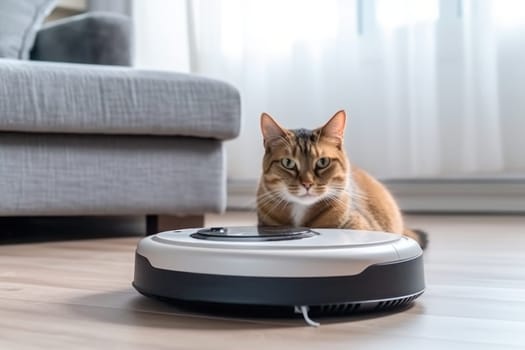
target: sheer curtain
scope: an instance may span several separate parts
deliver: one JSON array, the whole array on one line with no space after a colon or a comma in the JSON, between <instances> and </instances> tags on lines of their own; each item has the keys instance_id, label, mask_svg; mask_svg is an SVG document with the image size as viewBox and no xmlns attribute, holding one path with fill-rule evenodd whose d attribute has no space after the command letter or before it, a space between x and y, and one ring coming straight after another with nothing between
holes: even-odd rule
<instances>
[{"instance_id":1,"label":"sheer curtain","mask_svg":"<svg viewBox=\"0 0 525 350\"><path fill-rule=\"evenodd\" d=\"M392 178L491 175L497 176L510 173L525 174L525 158L521 155L525 146L525 94L525 47L522 43L525 19L522 15L525 5L518 0L298 0L197 0L187 2L187 21L181 24L189 39L181 44L188 50L188 63L192 72L228 81L241 90L243 124L241 136L228 144L229 174L231 179L255 179L259 176L262 142L259 133L259 114L267 111L288 127L313 127L321 125L336 111L343 108L350 114L345 145L353 161L378 176Z\"/></svg>"}]
</instances>

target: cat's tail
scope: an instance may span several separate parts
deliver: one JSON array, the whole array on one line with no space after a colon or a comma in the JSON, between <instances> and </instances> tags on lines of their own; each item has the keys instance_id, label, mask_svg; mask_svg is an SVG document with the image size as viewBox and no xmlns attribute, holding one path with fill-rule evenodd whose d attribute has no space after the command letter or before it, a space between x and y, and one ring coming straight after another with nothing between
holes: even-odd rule
<instances>
[{"instance_id":1,"label":"cat's tail","mask_svg":"<svg viewBox=\"0 0 525 350\"><path fill-rule=\"evenodd\" d=\"M404 235L413 239L417 242L418 242L422 249L425 250L427 247L429 242L428 238L428 234L424 231L417 229L405 229L403 233Z\"/></svg>"}]
</instances>

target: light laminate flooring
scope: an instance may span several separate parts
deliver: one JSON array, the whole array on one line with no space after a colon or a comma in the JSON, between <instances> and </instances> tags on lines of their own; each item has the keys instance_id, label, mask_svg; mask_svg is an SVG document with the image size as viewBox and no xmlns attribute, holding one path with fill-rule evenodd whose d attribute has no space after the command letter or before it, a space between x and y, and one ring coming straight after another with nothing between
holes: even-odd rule
<instances>
[{"instance_id":1,"label":"light laminate flooring","mask_svg":"<svg viewBox=\"0 0 525 350\"><path fill-rule=\"evenodd\" d=\"M525 216L422 215L406 217L410 226L426 229L430 234L430 245L425 254L426 291L410 309L396 313L367 316L321 319L321 326L317 328L305 326L301 319L250 319L193 313L139 295L132 287L134 249L139 237L110 238L0 245L0 349L302 349L525 349ZM223 216L211 215L206 218L206 225L248 225L256 222L253 213L229 213Z\"/></svg>"}]
</instances>

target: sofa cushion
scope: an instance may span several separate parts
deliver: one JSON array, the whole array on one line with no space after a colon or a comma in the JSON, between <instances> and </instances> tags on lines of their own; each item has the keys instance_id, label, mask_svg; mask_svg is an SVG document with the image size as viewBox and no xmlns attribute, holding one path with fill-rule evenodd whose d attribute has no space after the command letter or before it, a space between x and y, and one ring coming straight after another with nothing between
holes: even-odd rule
<instances>
[{"instance_id":1,"label":"sofa cushion","mask_svg":"<svg viewBox=\"0 0 525 350\"><path fill-rule=\"evenodd\" d=\"M238 91L227 83L192 75L161 71L148 71L124 67L21 61L0 59L0 130L9 131L108 134L178 135L220 139L229 139L237 136L240 128L240 100Z\"/></svg>"},{"instance_id":2,"label":"sofa cushion","mask_svg":"<svg viewBox=\"0 0 525 350\"><path fill-rule=\"evenodd\" d=\"M130 66L132 59L132 40L131 36L132 26L132 19L127 16L116 13L94 12L88 12L48 23L38 31L34 45L30 55L31 60L78 63L106 65L117 65Z\"/></svg>"},{"instance_id":3,"label":"sofa cushion","mask_svg":"<svg viewBox=\"0 0 525 350\"><path fill-rule=\"evenodd\" d=\"M55 0L2 0L0 3L0 57L27 59L34 42L37 30L39 29L43 21L53 8L56 2Z\"/></svg>"}]
</instances>

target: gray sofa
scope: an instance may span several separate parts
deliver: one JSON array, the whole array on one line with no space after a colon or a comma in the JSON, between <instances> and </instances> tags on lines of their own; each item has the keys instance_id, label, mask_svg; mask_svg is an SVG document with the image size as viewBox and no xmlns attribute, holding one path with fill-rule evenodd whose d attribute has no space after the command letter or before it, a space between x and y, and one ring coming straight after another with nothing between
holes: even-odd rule
<instances>
[{"instance_id":1,"label":"gray sofa","mask_svg":"<svg viewBox=\"0 0 525 350\"><path fill-rule=\"evenodd\" d=\"M46 26L37 35L30 60L0 58L0 216L133 215L147 215L149 232L167 228L202 225L204 213L224 211L226 200L226 174L224 141L237 137L240 126L240 100L238 91L226 83L197 76L170 72L140 70L123 66L130 64L130 24L125 17L94 13L66 20Z\"/></svg>"}]
</instances>

